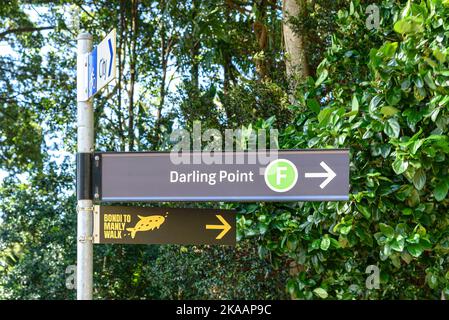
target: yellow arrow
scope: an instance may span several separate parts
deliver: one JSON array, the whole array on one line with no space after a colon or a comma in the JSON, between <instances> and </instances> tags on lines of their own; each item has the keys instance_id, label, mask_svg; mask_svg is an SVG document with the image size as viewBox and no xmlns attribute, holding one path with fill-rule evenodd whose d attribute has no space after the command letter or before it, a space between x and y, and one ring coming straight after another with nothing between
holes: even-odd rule
<instances>
[{"instance_id":1,"label":"yellow arrow","mask_svg":"<svg viewBox=\"0 0 449 320\"><path fill-rule=\"evenodd\" d=\"M222 239L225 234L231 229L231 227L227 221L220 215L216 215L216 216L220 221L223 224L221 225L206 225L206 229L213 229L224 230L215 238L218 240Z\"/></svg>"}]
</instances>

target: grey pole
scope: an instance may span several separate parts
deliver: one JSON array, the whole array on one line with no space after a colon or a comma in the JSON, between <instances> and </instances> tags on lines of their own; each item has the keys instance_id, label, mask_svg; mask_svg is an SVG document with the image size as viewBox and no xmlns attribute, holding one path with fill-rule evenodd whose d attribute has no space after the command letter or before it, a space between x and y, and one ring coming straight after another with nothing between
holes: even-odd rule
<instances>
[{"instance_id":1,"label":"grey pole","mask_svg":"<svg viewBox=\"0 0 449 320\"><path fill-rule=\"evenodd\" d=\"M91 300L93 288L93 248L92 237L93 227L92 223L93 209L93 202L91 196L81 196L81 198L78 193L77 210L77 271L76 275L77 283L77 300ZM88 158L94 150L93 109L92 106L92 100L80 101L80 90L84 91L87 90L87 68L85 54L92 50L92 36L88 33L80 33L78 37L77 64L78 62L77 75L77 88L78 92L77 111L77 147L78 155L85 154ZM86 176L90 175L90 171L86 165L81 167L89 171ZM77 180L80 176L80 169L78 166L77 171ZM86 178L89 183L91 178ZM88 93L82 92L86 95Z\"/></svg>"}]
</instances>

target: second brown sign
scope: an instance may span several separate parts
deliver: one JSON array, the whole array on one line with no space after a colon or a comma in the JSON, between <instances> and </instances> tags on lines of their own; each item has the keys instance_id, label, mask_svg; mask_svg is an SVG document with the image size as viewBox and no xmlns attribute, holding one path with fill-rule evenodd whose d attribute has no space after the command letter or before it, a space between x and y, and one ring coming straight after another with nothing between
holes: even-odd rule
<instances>
[{"instance_id":1,"label":"second brown sign","mask_svg":"<svg viewBox=\"0 0 449 320\"><path fill-rule=\"evenodd\" d=\"M235 212L230 210L165 208L150 208L115 206L95 206L94 213L94 243L148 244L218 244L234 246L236 241L236 222Z\"/></svg>"}]
</instances>

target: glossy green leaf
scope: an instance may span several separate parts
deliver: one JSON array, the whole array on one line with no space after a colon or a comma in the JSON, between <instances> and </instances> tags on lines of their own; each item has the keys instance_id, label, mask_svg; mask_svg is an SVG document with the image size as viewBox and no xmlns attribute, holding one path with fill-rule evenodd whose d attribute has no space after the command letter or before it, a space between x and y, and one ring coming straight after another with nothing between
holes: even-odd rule
<instances>
[{"instance_id":1,"label":"glossy green leaf","mask_svg":"<svg viewBox=\"0 0 449 320\"><path fill-rule=\"evenodd\" d=\"M441 180L436 186L433 192L434 195L436 200L439 201L440 201L444 200L447 196L449 189L449 184L445 181Z\"/></svg>"},{"instance_id":2,"label":"glossy green leaf","mask_svg":"<svg viewBox=\"0 0 449 320\"><path fill-rule=\"evenodd\" d=\"M407 246L407 251L414 257L418 257L422 254L423 250L422 246L418 244L412 244Z\"/></svg>"},{"instance_id":3,"label":"glossy green leaf","mask_svg":"<svg viewBox=\"0 0 449 320\"><path fill-rule=\"evenodd\" d=\"M322 299L326 299L328 296L328 294L326 290L322 288L317 288L313 290L314 294L320 298Z\"/></svg>"},{"instance_id":4,"label":"glossy green leaf","mask_svg":"<svg viewBox=\"0 0 449 320\"><path fill-rule=\"evenodd\" d=\"M425 171L421 168L417 170L416 170L415 174L413 178L413 183L416 189L418 190L422 190L426 182L426 176Z\"/></svg>"},{"instance_id":5,"label":"glossy green leaf","mask_svg":"<svg viewBox=\"0 0 449 320\"><path fill-rule=\"evenodd\" d=\"M423 22L422 18L418 17L411 16L398 21L394 24L394 29L397 33L406 34L422 33L424 30Z\"/></svg>"},{"instance_id":6,"label":"glossy green leaf","mask_svg":"<svg viewBox=\"0 0 449 320\"><path fill-rule=\"evenodd\" d=\"M317 114L321 113L320 112L320 105L316 99L307 99L307 105L311 110Z\"/></svg>"},{"instance_id":7,"label":"glossy green leaf","mask_svg":"<svg viewBox=\"0 0 449 320\"><path fill-rule=\"evenodd\" d=\"M328 76L328 70L326 69L324 69L319 76L315 83L316 88L317 87L321 85L327 78Z\"/></svg>"},{"instance_id":8,"label":"glossy green leaf","mask_svg":"<svg viewBox=\"0 0 449 320\"><path fill-rule=\"evenodd\" d=\"M407 170L409 163L408 161L401 159L397 159L393 162L392 167L396 174L401 174Z\"/></svg>"},{"instance_id":9,"label":"glossy green leaf","mask_svg":"<svg viewBox=\"0 0 449 320\"><path fill-rule=\"evenodd\" d=\"M394 234L394 229L390 226L386 224L382 223L379 224L380 230L387 238L393 238Z\"/></svg>"},{"instance_id":10,"label":"glossy green leaf","mask_svg":"<svg viewBox=\"0 0 449 320\"><path fill-rule=\"evenodd\" d=\"M386 95L386 99L387 103L391 106L394 106L398 104L401 99L401 89L397 88L393 88L393 89L388 91Z\"/></svg>"},{"instance_id":11,"label":"glossy green leaf","mask_svg":"<svg viewBox=\"0 0 449 320\"><path fill-rule=\"evenodd\" d=\"M325 238L322 238L320 246L320 249L324 251L327 251L330 245L330 243L331 243L329 238L327 237L323 237Z\"/></svg>"},{"instance_id":12,"label":"glossy green leaf","mask_svg":"<svg viewBox=\"0 0 449 320\"><path fill-rule=\"evenodd\" d=\"M433 50L433 54L437 59L440 63L444 63L446 60L446 54L441 51L441 50L437 48Z\"/></svg>"},{"instance_id":13,"label":"glossy green leaf","mask_svg":"<svg viewBox=\"0 0 449 320\"><path fill-rule=\"evenodd\" d=\"M390 138L396 138L399 136L400 130L400 126L396 118L390 118L385 122L384 131Z\"/></svg>"},{"instance_id":14,"label":"glossy green leaf","mask_svg":"<svg viewBox=\"0 0 449 320\"><path fill-rule=\"evenodd\" d=\"M380 111L383 115L385 117L389 117L394 115L400 111L396 108L391 106L383 106Z\"/></svg>"}]
</instances>

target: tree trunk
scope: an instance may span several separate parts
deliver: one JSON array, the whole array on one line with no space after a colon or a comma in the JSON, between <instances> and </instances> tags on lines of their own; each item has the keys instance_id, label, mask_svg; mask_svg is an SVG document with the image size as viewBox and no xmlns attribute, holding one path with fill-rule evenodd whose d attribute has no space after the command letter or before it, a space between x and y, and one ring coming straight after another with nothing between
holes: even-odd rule
<instances>
[{"instance_id":1,"label":"tree trunk","mask_svg":"<svg viewBox=\"0 0 449 320\"><path fill-rule=\"evenodd\" d=\"M167 69L168 57L169 53L167 48L168 48L166 31L165 24L165 20L161 24L161 32L160 30L161 38L161 48L160 46L161 54L161 68L162 70L160 88L160 99L159 104L157 109L156 120L156 131L159 132L160 121L162 116L162 112L164 105L166 92L165 94L166 79ZM161 7L165 12L165 1L161 1Z\"/></svg>"},{"instance_id":2,"label":"tree trunk","mask_svg":"<svg viewBox=\"0 0 449 320\"><path fill-rule=\"evenodd\" d=\"M122 95L123 81L124 55L125 30L126 26L125 19L125 5L124 0L120 0L120 19L119 32L120 32L118 41L119 41L117 53L118 57L118 104L116 113L118 118L119 132L119 139L120 151L125 151L125 144L124 123L122 119Z\"/></svg>"},{"instance_id":3,"label":"tree trunk","mask_svg":"<svg viewBox=\"0 0 449 320\"><path fill-rule=\"evenodd\" d=\"M134 97L136 78L136 61L137 59L136 54L137 32L137 23L138 15L137 8L138 2L137 0L133 0L131 6L132 17L131 26L132 30L131 35L131 46L130 69L130 79L129 102L129 106L128 131L128 135L129 151L133 151L134 147L134 142L135 138L134 131Z\"/></svg>"},{"instance_id":4,"label":"tree trunk","mask_svg":"<svg viewBox=\"0 0 449 320\"><path fill-rule=\"evenodd\" d=\"M162 121L162 112L164 107L166 94L166 81L168 62L171 47L172 37L167 42L167 37L165 25L165 21L162 21L160 35L161 33L161 44L160 48L161 52L161 79L159 96L160 98L156 113L155 127L153 140L153 145L156 150L159 147L161 142L160 140ZM166 5L165 1L161 1L161 10L165 11L165 7Z\"/></svg>"},{"instance_id":5,"label":"tree trunk","mask_svg":"<svg viewBox=\"0 0 449 320\"><path fill-rule=\"evenodd\" d=\"M287 76L291 85L291 89L295 89L297 85L297 79L304 79L310 75L307 53L307 36L305 32L299 34L294 32L289 22L289 17L305 17L307 14L306 0L283 0L283 30L286 58L286 70Z\"/></svg>"},{"instance_id":6,"label":"tree trunk","mask_svg":"<svg viewBox=\"0 0 449 320\"><path fill-rule=\"evenodd\" d=\"M231 56L232 51L228 49L228 45L227 43L224 45L222 45L221 52L223 59L222 63L223 63L224 78L223 87L223 92L224 96L227 96L230 85L230 82L234 80L234 78L232 72L232 54ZM225 8L225 21L227 25L231 25L231 11L229 5L227 4Z\"/></svg>"},{"instance_id":7,"label":"tree trunk","mask_svg":"<svg viewBox=\"0 0 449 320\"><path fill-rule=\"evenodd\" d=\"M258 46L258 52L260 55L255 59L256 71L262 81L269 75L269 64L266 55L268 44L268 29L266 24L267 22L267 10L268 0L262 0L259 2L257 2L257 13L256 18L254 23L253 28L256 38Z\"/></svg>"},{"instance_id":8,"label":"tree trunk","mask_svg":"<svg viewBox=\"0 0 449 320\"><path fill-rule=\"evenodd\" d=\"M191 63L191 67L190 71L191 75L191 82L196 89L200 88L199 87L199 64L197 60L197 56L199 55L200 43L200 39L196 38L195 33L195 20L198 14L198 10L200 9L200 1L194 0L192 3L192 26L191 34L192 46L190 49Z\"/></svg>"}]
</instances>

